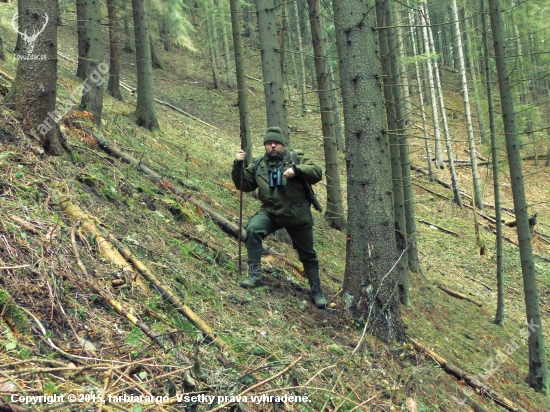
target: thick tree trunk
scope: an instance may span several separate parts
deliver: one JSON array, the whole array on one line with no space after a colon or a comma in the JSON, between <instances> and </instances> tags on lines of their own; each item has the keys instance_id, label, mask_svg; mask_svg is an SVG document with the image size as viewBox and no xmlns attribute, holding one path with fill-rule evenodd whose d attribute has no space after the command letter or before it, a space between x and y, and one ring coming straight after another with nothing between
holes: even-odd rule
<instances>
[{"instance_id":1,"label":"thick tree trunk","mask_svg":"<svg viewBox=\"0 0 550 412\"><path fill-rule=\"evenodd\" d=\"M85 23L84 47L86 51L85 70L85 79L84 83L89 86L89 90L83 89L80 110L90 111L94 118L94 124L100 129L101 128L104 87L104 75L108 70L101 70L101 67L106 67L103 61L104 55L104 45L101 34L101 17L100 4L95 0L84 0Z\"/></svg>"},{"instance_id":2,"label":"thick tree trunk","mask_svg":"<svg viewBox=\"0 0 550 412\"><path fill-rule=\"evenodd\" d=\"M463 49L461 32L459 22L457 0L451 0L457 43L456 46L458 57L459 70L461 82L461 91L463 99L467 129L468 141L470 153L471 165L474 191L474 195L476 206L480 211L484 210L483 200L481 190L477 168L477 160L475 142L473 131L472 118L471 114L468 87L467 82L465 61L463 53Z\"/></svg>"},{"instance_id":3,"label":"thick tree trunk","mask_svg":"<svg viewBox=\"0 0 550 412\"><path fill-rule=\"evenodd\" d=\"M396 28L397 41L397 45L399 53L399 80L402 90L403 99L404 121L405 127L410 123L411 113L410 89L409 84L409 80L405 63L405 56L403 36L402 29L402 25L399 21Z\"/></svg>"},{"instance_id":4,"label":"thick tree trunk","mask_svg":"<svg viewBox=\"0 0 550 412\"><path fill-rule=\"evenodd\" d=\"M55 16L55 3L48 0L19 0L18 7L20 11L19 22L19 31L30 33L44 29L34 42L34 47L27 43L23 43L20 50L21 58L17 65L17 71L14 83L14 104L22 119L22 127L41 143L48 154L55 155L61 155L65 153L62 143L62 137L57 123L64 113L56 112L57 52L57 26L54 21L46 21L48 16ZM31 58L39 55L42 60L38 63ZM75 102L69 102L70 108Z\"/></svg>"},{"instance_id":5,"label":"thick tree trunk","mask_svg":"<svg viewBox=\"0 0 550 412\"><path fill-rule=\"evenodd\" d=\"M241 147L246 153L247 164L250 164L252 159L252 148L250 127L249 120L249 113L247 89L244 64L244 52L241 33L242 28L239 13L240 8L238 0L230 0L231 16L233 41L238 93L240 124L240 132L242 145Z\"/></svg>"},{"instance_id":6,"label":"thick tree trunk","mask_svg":"<svg viewBox=\"0 0 550 412\"><path fill-rule=\"evenodd\" d=\"M494 44L494 53L498 77L509 167L516 218L518 239L520 251L527 319L528 325L537 325L531 327L527 334L529 351L529 373L527 379L528 384L534 389L547 395L549 391L548 380L548 369L539 302L539 298L529 224L529 220L522 169L522 163L515 119L514 105L505 53L504 22L502 18L502 3L498 0L489 0L491 22Z\"/></svg>"},{"instance_id":7,"label":"thick tree trunk","mask_svg":"<svg viewBox=\"0 0 550 412\"><path fill-rule=\"evenodd\" d=\"M283 88L283 78L281 70L277 28L275 17L275 8L273 0L256 0L256 4L263 76L267 123L268 127L275 126L280 127L286 142L286 146L290 146L290 140L287 117L286 101Z\"/></svg>"},{"instance_id":8,"label":"thick tree trunk","mask_svg":"<svg viewBox=\"0 0 550 412\"><path fill-rule=\"evenodd\" d=\"M327 205L325 215L328 225L333 228L342 231L346 232L346 221L344 213L338 162L338 154L334 128L333 104L330 91L331 88L327 62L325 41L322 21L320 0L308 0L309 15L313 47L314 51L316 70L319 88L319 96L321 108L321 117L325 160L327 187Z\"/></svg>"},{"instance_id":9,"label":"thick tree trunk","mask_svg":"<svg viewBox=\"0 0 550 412\"><path fill-rule=\"evenodd\" d=\"M144 0L132 0L136 57L137 79L137 92L138 94L135 115L137 124L147 129L151 130L159 128L155 110L151 54L149 37L147 15Z\"/></svg>"},{"instance_id":10,"label":"thick tree trunk","mask_svg":"<svg viewBox=\"0 0 550 412\"><path fill-rule=\"evenodd\" d=\"M292 2L294 10L294 14L295 18L293 22L295 26L298 47L298 51L300 70L300 76L301 98L301 113L304 117L307 113L307 98L306 75L304 57L303 51L302 40L302 34L300 24L297 2Z\"/></svg>"},{"instance_id":11,"label":"thick tree trunk","mask_svg":"<svg viewBox=\"0 0 550 412\"><path fill-rule=\"evenodd\" d=\"M455 167L451 138L447 120L440 74L438 60L437 58L433 60L435 79L436 92L438 99L439 108L441 115L441 120L443 128L448 159L453 193L453 200L458 206L462 208L462 200ZM433 48L433 32L431 28L428 31L430 47ZM429 27L430 25L429 10L425 8L426 16L426 20Z\"/></svg>"},{"instance_id":12,"label":"thick tree trunk","mask_svg":"<svg viewBox=\"0 0 550 412\"><path fill-rule=\"evenodd\" d=\"M383 101L380 79L382 75L378 61L374 13L366 13L367 6L359 0L334 0L333 5L335 14L337 46L339 56L342 91L344 105L348 188L348 229L345 277L343 287L344 302L354 318L360 322L367 322L381 338L388 342L404 339L404 326L401 319L398 299L394 291L401 275L394 265L399 260L393 222L392 188L388 140L384 133L385 127Z\"/></svg>"},{"instance_id":13,"label":"thick tree trunk","mask_svg":"<svg viewBox=\"0 0 550 412\"><path fill-rule=\"evenodd\" d=\"M424 138L427 157L428 169L428 174L430 182L434 182L434 175L432 161L432 156L425 108L424 102L422 81L418 61L418 54L416 49L416 45L414 29L414 19L411 11L409 11L410 29L411 33L412 47L415 65L415 70L417 82L417 86L419 95L419 101L422 120Z\"/></svg>"},{"instance_id":14,"label":"thick tree trunk","mask_svg":"<svg viewBox=\"0 0 550 412\"><path fill-rule=\"evenodd\" d=\"M76 0L77 31L78 49L78 60L77 71L76 76L82 80L85 80L86 74L86 69L85 65L86 61L85 36L85 20L86 22L85 6L86 0Z\"/></svg>"},{"instance_id":15,"label":"thick tree trunk","mask_svg":"<svg viewBox=\"0 0 550 412\"><path fill-rule=\"evenodd\" d=\"M491 141L492 166L493 174L493 184L495 211L496 231L496 252L497 266L496 270L497 288L497 308L494 320L495 325L503 326L505 314L504 309L504 285L503 246L503 232L502 217L500 197L498 151L493 103L492 85L488 43L487 38L487 29L484 0L480 0L482 25L482 38L484 54L484 64L488 106Z\"/></svg>"},{"instance_id":16,"label":"thick tree trunk","mask_svg":"<svg viewBox=\"0 0 550 412\"><path fill-rule=\"evenodd\" d=\"M422 23L422 28L424 43L424 51L426 55L426 63L431 101L432 112L434 125L435 145L435 156L437 169L445 169L443 158L441 143L441 138L439 116L437 106L436 90L434 83L434 77L431 57L429 57L431 53L429 42L428 29L429 24L426 18L426 9L425 5L421 5Z\"/></svg>"},{"instance_id":17,"label":"thick tree trunk","mask_svg":"<svg viewBox=\"0 0 550 412\"><path fill-rule=\"evenodd\" d=\"M108 93L115 98L121 101L123 100L120 89L120 66L118 46L118 33L116 15L115 4L115 0L107 0L107 4L109 20L109 30L110 54L109 79L107 89Z\"/></svg>"}]
</instances>

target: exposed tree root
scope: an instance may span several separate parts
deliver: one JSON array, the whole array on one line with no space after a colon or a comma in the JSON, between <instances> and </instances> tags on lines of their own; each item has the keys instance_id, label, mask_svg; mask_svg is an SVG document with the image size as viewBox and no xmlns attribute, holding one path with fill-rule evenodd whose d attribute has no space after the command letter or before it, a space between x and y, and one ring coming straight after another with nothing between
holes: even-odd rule
<instances>
[{"instance_id":1,"label":"exposed tree root","mask_svg":"<svg viewBox=\"0 0 550 412\"><path fill-rule=\"evenodd\" d=\"M426 353L440 365L443 370L459 379L463 381L473 388L479 390L481 394L491 399L497 404L502 406L509 411L514 412L527 412L522 408L517 406L511 401L505 397L485 386L474 376L467 373L446 361L446 360L433 351L411 338L410 339L413 344L416 351L422 353Z\"/></svg>"}]
</instances>

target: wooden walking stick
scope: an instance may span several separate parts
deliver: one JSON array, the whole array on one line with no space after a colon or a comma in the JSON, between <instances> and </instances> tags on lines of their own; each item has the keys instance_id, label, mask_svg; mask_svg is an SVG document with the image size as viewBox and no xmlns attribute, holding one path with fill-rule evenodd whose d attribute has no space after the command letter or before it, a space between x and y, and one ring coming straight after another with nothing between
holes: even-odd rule
<instances>
[{"instance_id":1,"label":"wooden walking stick","mask_svg":"<svg viewBox=\"0 0 550 412\"><path fill-rule=\"evenodd\" d=\"M239 251L238 249L239 261L239 278L243 277L242 276L242 220L243 198L243 191L244 169L244 165L245 161L243 159L240 169L240 189L239 212L239 220L238 241L238 245ZM244 134L241 130L240 139L241 137L241 150L243 150Z\"/></svg>"}]
</instances>

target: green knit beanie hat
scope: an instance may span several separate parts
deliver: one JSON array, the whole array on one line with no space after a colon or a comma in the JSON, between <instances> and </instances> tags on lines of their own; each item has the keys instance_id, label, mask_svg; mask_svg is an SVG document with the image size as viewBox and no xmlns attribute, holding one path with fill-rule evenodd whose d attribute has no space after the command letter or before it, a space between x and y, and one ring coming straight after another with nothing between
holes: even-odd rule
<instances>
[{"instance_id":1,"label":"green knit beanie hat","mask_svg":"<svg viewBox=\"0 0 550 412\"><path fill-rule=\"evenodd\" d=\"M269 127L263 140L264 144L270 141L274 141L279 143L283 145L284 146L285 145L285 141L281 130L279 127Z\"/></svg>"}]
</instances>

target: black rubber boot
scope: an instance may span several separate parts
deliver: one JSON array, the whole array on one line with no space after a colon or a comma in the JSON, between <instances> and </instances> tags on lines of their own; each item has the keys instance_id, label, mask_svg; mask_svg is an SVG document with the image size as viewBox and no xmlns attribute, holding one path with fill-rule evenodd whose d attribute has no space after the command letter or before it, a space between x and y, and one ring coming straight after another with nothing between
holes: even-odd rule
<instances>
[{"instance_id":1,"label":"black rubber boot","mask_svg":"<svg viewBox=\"0 0 550 412\"><path fill-rule=\"evenodd\" d=\"M240 286L244 288L254 288L262 285L263 281L261 271L261 264L258 262L249 263L248 277L240 281Z\"/></svg>"},{"instance_id":2,"label":"black rubber boot","mask_svg":"<svg viewBox=\"0 0 550 412\"><path fill-rule=\"evenodd\" d=\"M313 301L315 305L319 308L325 308L327 304L327 301L325 296L319 283L315 283L317 284L312 284L310 288L310 294Z\"/></svg>"}]
</instances>

